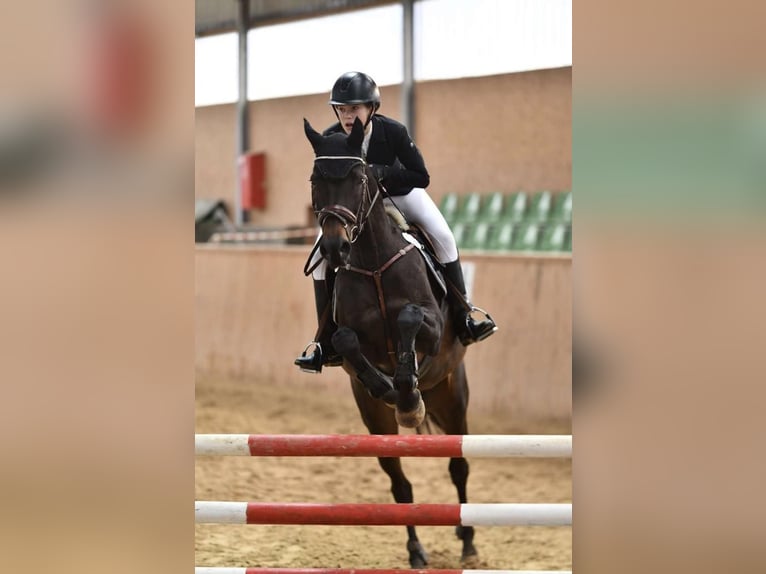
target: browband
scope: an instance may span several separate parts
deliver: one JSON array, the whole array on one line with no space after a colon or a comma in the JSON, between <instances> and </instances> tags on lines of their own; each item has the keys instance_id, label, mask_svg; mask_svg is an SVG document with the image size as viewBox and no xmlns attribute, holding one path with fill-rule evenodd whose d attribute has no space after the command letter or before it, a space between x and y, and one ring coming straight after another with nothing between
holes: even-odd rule
<instances>
[{"instance_id":1,"label":"browband","mask_svg":"<svg viewBox=\"0 0 766 574\"><path fill-rule=\"evenodd\" d=\"M340 159L353 160L357 160L363 163L365 163L364 159L360 157L354 156L316 156L314 161L320 160L331 159Z\"/></svg>"}]
</instances>

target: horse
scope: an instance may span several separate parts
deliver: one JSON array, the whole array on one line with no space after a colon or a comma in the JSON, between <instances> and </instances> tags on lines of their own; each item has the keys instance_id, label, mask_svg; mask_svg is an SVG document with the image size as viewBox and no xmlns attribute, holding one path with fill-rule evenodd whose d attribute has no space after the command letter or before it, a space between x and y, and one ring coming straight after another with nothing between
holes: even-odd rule
<instances>
[{"instance_id":1,"label":"horse","mask_svg":"<svg viewBox=\"0 0 766 574\"><path fill-rule=\"evenodd\" d=\"M403 235L402 230L388 214L382 198L386 193L362 157L361 149L364 133L361 122L357 119L349 135L337 133L325 136L315 131L304 117L304 131L315 153L314 166L310 179L312 206L322 232L316 247L334 272L334 318L338 327L331 340L335 349L344 358L343 367L349 376L354 398L363 422L371 434L398 434L398 425L426 433L432 422L446 434L468 435L466 416L469 394L464 362L465 348L460 342L453 328L446 300L446 289L429 274L428 265L417 246ZM379 465L391 480L391 490L396 503L413 503L413 490L397 457L378 458ZM466 486L470 467L464 457L450 458L449 472L461 503L467 503ZM409 562L412 568L421 568L428 563L427 554L418 540L414 526L407 526ZM455 535L462 540L461 562L473 561L477 555L473 542L474 527L457 526Z\"/></svg>"}]
</instances>

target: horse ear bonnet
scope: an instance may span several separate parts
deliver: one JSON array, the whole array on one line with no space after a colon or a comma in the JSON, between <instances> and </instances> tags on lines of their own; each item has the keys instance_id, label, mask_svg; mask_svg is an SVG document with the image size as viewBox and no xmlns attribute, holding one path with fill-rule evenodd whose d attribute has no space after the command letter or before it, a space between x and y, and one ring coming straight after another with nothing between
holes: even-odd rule
<instances>
[{"instance_id":1,"label":"horse ear bonnet","mask_svg":"<svg viewBox=\"0 0 766 574\"><path fill-rule=\"evenodd\" d=\"M315 131L304 117L304 130L312 146L317 157L324 156L334 157L345 156L355 158L361 158L361 145L364 135L363 126L357 117L351 132L347 137L345 133L334 133L324 136ZM347 177L352 168L359 163L356 159L333 160L326 160L320 159L315 161L315 170L324 178L341 179Z\"/></svg>"},{"instance_id":2,"label":"horse ear bonnet","mask_svg":"<svg viewBox=\"0 0 766 574\"><path fill-rule=\"evenodd\" d=\"M304 131L314 150L319 156L317 148L321 144L322 140L322 135L315 130L313 128L306 118L304 118Z\"/></svg>"},{"instance_id":3,"label":"horse ear bonnet","mask_svg":"<svg viewBox=\"0 0 766 574\"><path fill-rule=\"evenodd\" d=\"M364 128L360 119L357 117L354 122L351 133L348 135L347 140L349 147L357 151L357 155L361 158L361 150L364 137Z\"/></svg>"}]
</instances>

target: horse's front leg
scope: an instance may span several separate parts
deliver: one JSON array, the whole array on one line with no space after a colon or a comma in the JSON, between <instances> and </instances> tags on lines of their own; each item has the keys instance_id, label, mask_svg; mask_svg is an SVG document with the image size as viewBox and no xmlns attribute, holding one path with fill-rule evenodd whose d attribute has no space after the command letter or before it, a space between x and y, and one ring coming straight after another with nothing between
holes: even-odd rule
<instances>
[{"instance_id":1,"label":"horse's front leg","mask_svg":"<svg viewBox=\"0 0 766 574\"><path fill-rule=\"evenodd\" d=\"M391 378L382 373L370 363L368 359L362 354L358 338L354 331L346 327L341 327L332 335L332 343L336 351L351 364L355 371L357 378L373 398L381 399L392 405L397 402L397 392L394 388Z\"/></svg>"},{"instance_id":2,"label":"horse's front leg","mask_svg":"<svg viewBox=\"0 0 766 574\"><path fill-rule=\"evenodd\" d=\"M418 368L415 347L415 338L424 320L424 312L422 307L414 304L406 304L399 315L397 321L400 337L397 352L397 364L393 379L394 386L398 392L398 397L395 414L397 422L403 427L414 428L421 424L425 416L425 407L420 392L417 388L418 378Z\"/></svg>"}]
</instances>

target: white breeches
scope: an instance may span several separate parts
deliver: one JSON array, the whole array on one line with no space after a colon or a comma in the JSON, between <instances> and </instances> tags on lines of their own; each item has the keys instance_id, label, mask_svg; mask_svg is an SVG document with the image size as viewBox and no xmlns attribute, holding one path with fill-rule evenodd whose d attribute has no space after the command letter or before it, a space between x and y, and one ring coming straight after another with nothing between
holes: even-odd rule
<instances>
[{"instance_id":1,"label":"white breeches","mask_svg":"<svg viewBox=\"0 0 766 574\"><path fill-rule=\"evenodd\" d=\"M458 260L458 249L452 232L437 206L423 188L414 188L406 195L387 198L383 201L389 205L393 203L404 215L407 221L419 225L431 238L437 259L443 264ZM326 261L322 260L312 274L314 280L324 280L326 271ZM317 249L311 262L312 266L321 257Z\"/></svg>"}]
</instances>

